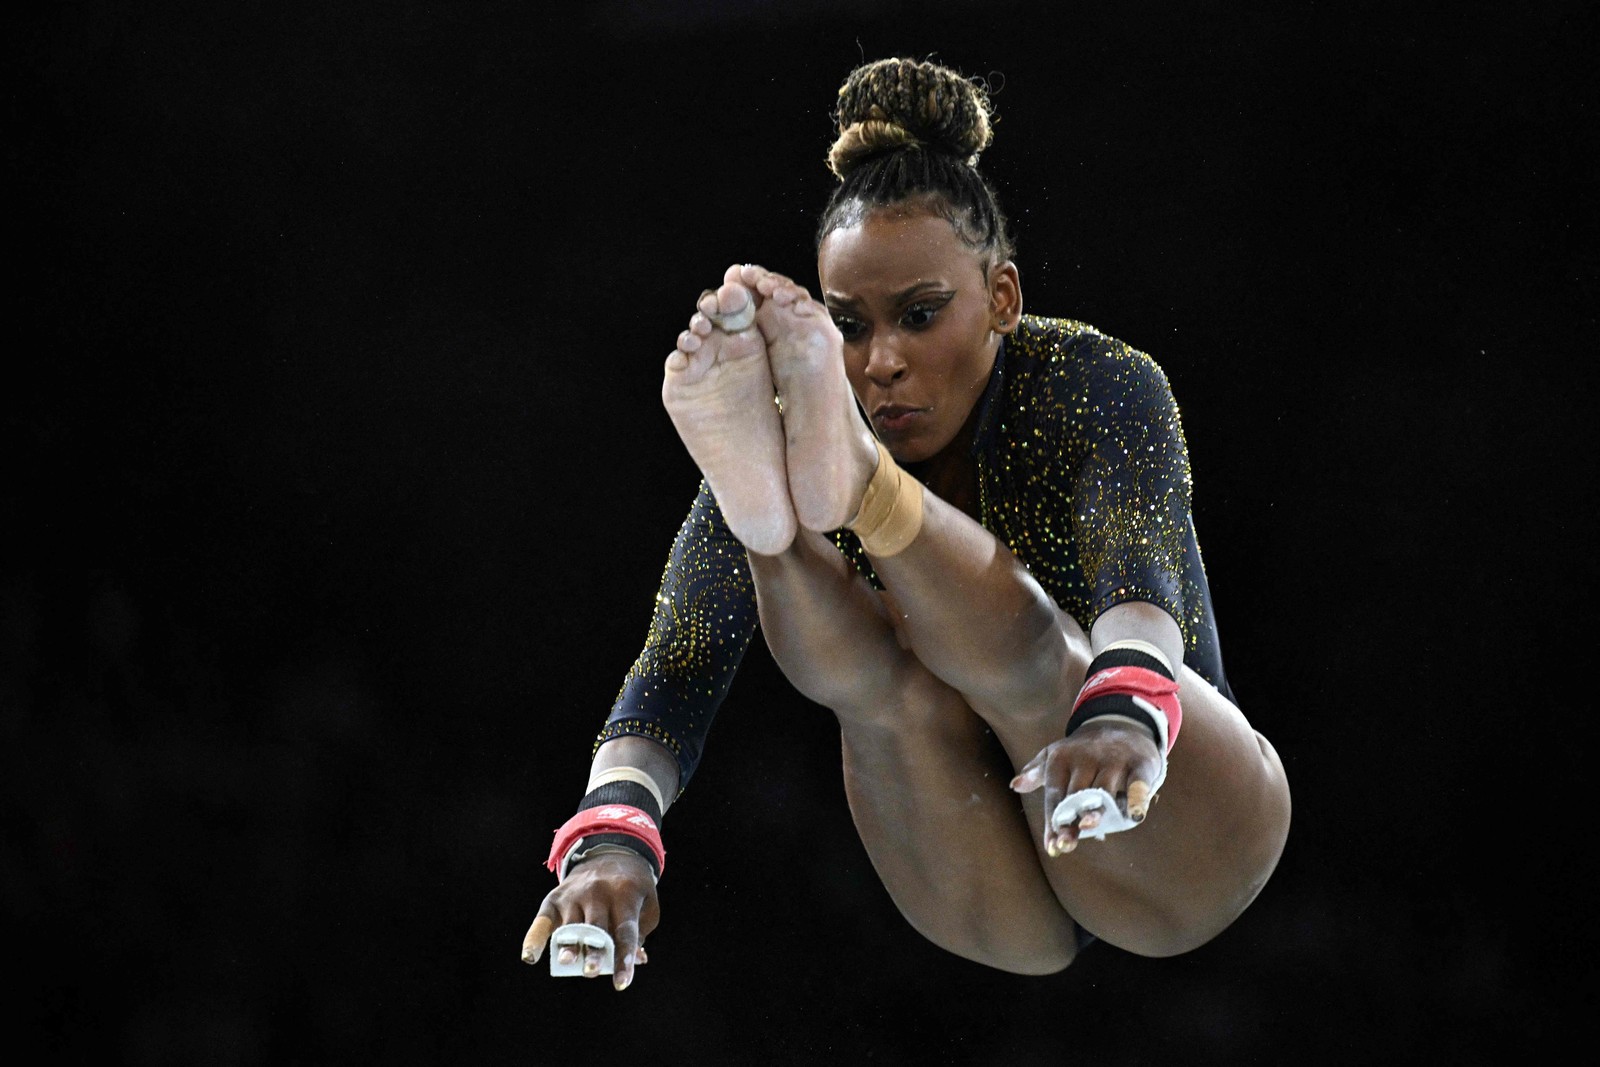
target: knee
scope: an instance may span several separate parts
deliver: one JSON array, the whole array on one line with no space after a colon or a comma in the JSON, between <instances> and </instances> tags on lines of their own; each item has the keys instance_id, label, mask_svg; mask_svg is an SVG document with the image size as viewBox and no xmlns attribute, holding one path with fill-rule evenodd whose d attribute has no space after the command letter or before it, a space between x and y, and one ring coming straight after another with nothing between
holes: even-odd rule
<instances>
[{"instance_id":1,"label":"knee","mask_svg":"<svg viewBox=\"0 0 1600 1067\"><path fill-rule=\"evenodd\" d=\"M869 663L844 670L823 670L800 677L789 675L790 680L805 697L853 721L890 723L900 728L937 728L940 724L964 721L972 713L958 693L929 672L914 655L898 648Z\"/></svg>"}]
</instances>

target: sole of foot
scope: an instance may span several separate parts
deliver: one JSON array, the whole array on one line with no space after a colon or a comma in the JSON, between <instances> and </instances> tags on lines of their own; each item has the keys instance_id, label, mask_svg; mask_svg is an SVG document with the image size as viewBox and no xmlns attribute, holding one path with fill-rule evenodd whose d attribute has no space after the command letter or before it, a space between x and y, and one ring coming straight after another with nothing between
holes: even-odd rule
<instances>
[{"instance_id":1,"label":"sole of foot","mask_svg":"<svg viewBox=\"0 0 1600 1067\"><path fill-rule=\"evenodd\" d=\"M775 389L763 335L753 327L729 334L715 327L706 315L735 316L755 298L750 290L740 284L726 284L702 297L698 310L666 361L662 400L685 446L706 479L732 534L751 551L766 555L777 555L789 546L798 531L788 486L783 425L775 401Z\"/></svg>"},{"instance_id":2,"label":"sole of foot","mask_svg":"<svg viewBox=\"0 0 1600 1067\"><path fill-rule=\"evenodd\" d=\"M827 532L843 527L856 514L878 460L870 432L858 412L844 368L842 337L824 305L812 299L806 290L788 278L748 264L738 269L737 282L756 293L760 301L755 322L765 340L772 377L781 403L790 496L799 525L812 531Z\"/></svg>"}]
</instances>

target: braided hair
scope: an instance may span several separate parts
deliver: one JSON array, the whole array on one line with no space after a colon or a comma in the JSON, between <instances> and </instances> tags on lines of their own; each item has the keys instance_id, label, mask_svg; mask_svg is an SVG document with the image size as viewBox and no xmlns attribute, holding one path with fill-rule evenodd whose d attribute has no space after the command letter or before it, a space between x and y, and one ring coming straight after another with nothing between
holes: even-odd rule
<instances>
[{"instance_id":1,"label":"braided hair","mask_svg":"<svg viewBox=\"0 0 1600 1067\"><path fill-rule=\"evenodd\" d=\"M1014 244L993 189L976 168L979 156L992 141L991 112L984 87L937 63L892 58L868 63L852 71L839 91L839 102L835 117L839 134L828 155L828 167L840 181L822 214L817 234L817 246L836 228L857 223L872 208L917 201L948 220L963 243L1002 262L1014 255Z\"/></svg>"}]
</instances>

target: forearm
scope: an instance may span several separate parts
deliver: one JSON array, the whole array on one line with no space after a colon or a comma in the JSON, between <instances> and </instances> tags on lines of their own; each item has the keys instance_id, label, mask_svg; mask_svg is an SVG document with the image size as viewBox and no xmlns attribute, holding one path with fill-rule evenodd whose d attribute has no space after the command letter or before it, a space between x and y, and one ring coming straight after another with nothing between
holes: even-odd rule
<instances>
[{"instance_id":1,"label":"forearm","mask_svg":"<svg viewBox=\"0 0 1600 1067\"><path fill-rule=\"evenodd\" d=\"M1178 623L1162 608L1143 601L1128 601L1106 610L1093 624L1090 636L1092 653L1098 654L1115 641L1132 639L1147 642L1161 650L1176 672L1183 662L1184 640Z\"/></svg>"},{"instance_id":2,"label":"forearm","mask_svg":"<svg viewBox=\"0 0 1600 1067\"><path fill-rule=\"evenodd\" d=\"M629 735L613 738L599 747L591 767L591 779L597 774L618 767L631 767L644 772L654 781L661 796L663 815L678 792L679 768L677 760L665 746L649 738Z\"/></svg>"}]
</instances>

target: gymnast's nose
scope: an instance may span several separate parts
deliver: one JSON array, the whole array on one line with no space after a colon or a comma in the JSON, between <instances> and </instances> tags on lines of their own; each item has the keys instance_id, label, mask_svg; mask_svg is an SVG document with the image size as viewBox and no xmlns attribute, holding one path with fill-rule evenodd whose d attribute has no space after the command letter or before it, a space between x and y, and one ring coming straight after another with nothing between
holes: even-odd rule
<instances>
[{"instance_id":1,"label":"gymnast's nose","mask_svg":"<svg viewBox=\"0 0 1600 1067\"><path fill-rule=\"evenodd\" d=\"M904 377L908 368L905 361L898 351L898 347L891 338L875 338L870 343L865 373L870 381L881 388L885 388Z\"/></svg>"}]
</instances>

